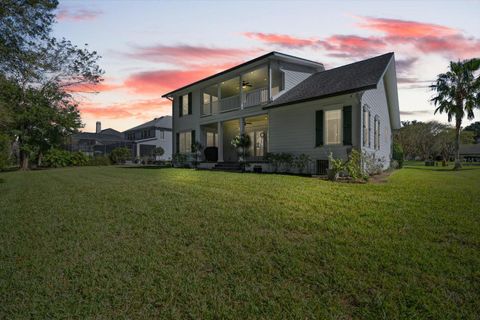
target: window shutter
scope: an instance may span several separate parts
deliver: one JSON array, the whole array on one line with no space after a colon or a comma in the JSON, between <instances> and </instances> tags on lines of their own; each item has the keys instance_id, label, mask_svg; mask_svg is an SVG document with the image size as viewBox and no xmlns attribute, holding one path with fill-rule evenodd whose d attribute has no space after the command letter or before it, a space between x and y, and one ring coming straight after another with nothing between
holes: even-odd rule
<instances>
[{"instance_id":1,"label":"window shutter","mask_svg":"<svg viewBox=\"0 0 480 320\"><path fill-rule=\"evenodd\" d=\"M176 139L175 143L176 147L176 153L179 153L180 152L179 148L180 149L179 145L181 144L179 142L180 138L180 134L178 133L176 133Z\"/></svg>"},{"instance_id":2,"label":"window shutter","mask_svg":"<svg viewBox=\"0 0 480 320\"><path fill-rule=\"evenodd\" d=\"M179 105L179 115L180 117L183 116L183 96L179 96L178 100L179 99L178 107Z\"/></svg>"},{"instance_id":3,"label":"window shutter","mask_svg":"<svg viewBox=\"0 0 480 320\"><path fill-rule=\"evenodd\" d=\"M316 134L315 145L316 147L321 146L324 144L323 141L323 126L324 120L323 122L324 117L324 113L323 110L317 110L316 113L315 117L316 125Z\"/></svg>"},{"instance_id":4,"label":"window shutter","mask_svg":"<svg viewBox=\"0 0 480 320\"><path fill-rule=\"evenodd\" d=\"M343 145L352 145L352 107L350 106L347 106L343 107Z\"/></svg>"},{"instance_id":5,"label":"window shutter","mask_svg":"<svg viewBox=\"0 0 480 320\"><path fill-rule=\"evenodd\" d=\"M193 144L196 142L195 137L195 130L192 130L191 133L191 144L192 144L191 148L191 152L195 151L193 149Z\"/></svg>"},{"instance_id":6,"label":"window shutter","mask_svg":"<svg viewBox=\"0 0 480 320\"><path fill-rule=\"evenodd\" d=\"M188 93L188 113L189 115L192 114L192 93L190 93L192 92Z\"/></svg>"}]
</instances>

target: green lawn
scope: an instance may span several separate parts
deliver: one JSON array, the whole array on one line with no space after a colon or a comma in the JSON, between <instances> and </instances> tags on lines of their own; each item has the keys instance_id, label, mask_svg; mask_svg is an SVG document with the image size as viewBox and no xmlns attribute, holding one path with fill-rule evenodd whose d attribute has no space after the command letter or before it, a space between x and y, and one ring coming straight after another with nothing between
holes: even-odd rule
<instances>
[{"instance_id":1,"label":"green lawn","mask_svg":"<svg viewBox=\"0 0 480 320\"><path fill-rule=\"evenodd\" d=\"M291 176L242 174L176 169L132 169L112 167L86 167L0 174L0 318L203 318L291 318L378 319L383 318L478 319L480 295L480 166L455 172L436 167L411 166L393 173L386 184L344 184Z\"/></svg>"}]
</instances>

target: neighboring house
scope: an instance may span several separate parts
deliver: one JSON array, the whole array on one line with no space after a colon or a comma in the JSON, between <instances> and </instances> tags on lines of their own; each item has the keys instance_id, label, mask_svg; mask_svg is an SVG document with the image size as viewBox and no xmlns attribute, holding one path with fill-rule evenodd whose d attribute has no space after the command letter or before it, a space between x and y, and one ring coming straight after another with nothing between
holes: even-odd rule
<instances>
[{"instance_id":1,"label":"neighboring house","mask_svg":"<svg viewBox=\"0 0 480 320\"><path fill-rule=\"evenodd\" d=\"M480 144L461 144L459 150L461 160L462 158L464 161L471 162L480 162Z\"/></svg>"},{"instance_id":2,"label":"neighboring house","mask_svg":"<svg viewBox=\"0 0 480 320\"><path fill-rule=\"evenodd\" d=\"M159 147L163 148L164 152L163 156L157 156L157 160L171 160L172 154L172 116L162 116L135 127L127 130L123 133L126 140L134 143L133 153L134 157L139 158L151 156L153 149Z\"/></svg>"},{"instance_id":3,"label":"neighboring house","mask_svg":"<svg viewBox=\"0 0 480 320\"><path fill-rule=\"evenodd\" d=\"M263 166L266 171L269 166L262 163L267 153L278 153L307 154L315 161L310 173L324 174L328 164L328 156L331 151L335 157L346 158L352 147L382 160L384 169L389 168L392 152L392 130L400 128L399 108L394 53L389 53L373 58L328 70L320 63L276 52L272 52L168 93L162 96L173 100L173 153L191 153L191 142L198 140L204 147L218 147L218 162L234 162L239 160L231 143L232 138L241 133L249 134L252 143L247 160ZM203 168L213 164L202 163Z\"/></svg>"},{"instance_id":4,"label":"neighboring house","mask_svg":"<svg viewBox=\"0 0 480 320\"><path fill-rule=\"evenodd\" d=\"M123 147L132 148L132 142L128 141L124 138L124 134L116 130L110 128L102 130L101 127L101 123L97 120L96 127L96 132L82 132L72 135L69 139L66 148L71 151L80 151L90 156L101 154L104 155L108 154L114 149L118 147Z\"/></svg>"}]
</instances>

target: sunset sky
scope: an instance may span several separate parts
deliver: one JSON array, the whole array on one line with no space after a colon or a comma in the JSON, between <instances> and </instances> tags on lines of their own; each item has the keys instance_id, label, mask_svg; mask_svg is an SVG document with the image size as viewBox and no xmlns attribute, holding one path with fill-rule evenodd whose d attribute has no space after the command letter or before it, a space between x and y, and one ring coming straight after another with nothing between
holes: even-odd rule
<instances>
[{"instance_id":1,"label":"sunset sky","mask_svg":"<svg viewBox=\"0 0 480 320\"><path fill-rule=\"evenodd\" d=\"M434 108L428 101L432 94L427 87L438 73L445 72L449 61L480 56L480 1L334 1L258 1L228 1L61 1L54 30L56 36L66 38L79 45L87 43L89 48L98 52L102 57L100 64L105 71L105 81L95 89L97 94L77 93L85 131L93 131L97 120L102 121L102 127L124 130L159 116L171 114L171 102L160 97L166 92L271 51L278 51L324 63L327 69L388 52L396 52L401 120L432 120L447 121L445 115L433 115ZM480 122L480 113L476 111L476 120Z\"/></svg>"}]
</instances>

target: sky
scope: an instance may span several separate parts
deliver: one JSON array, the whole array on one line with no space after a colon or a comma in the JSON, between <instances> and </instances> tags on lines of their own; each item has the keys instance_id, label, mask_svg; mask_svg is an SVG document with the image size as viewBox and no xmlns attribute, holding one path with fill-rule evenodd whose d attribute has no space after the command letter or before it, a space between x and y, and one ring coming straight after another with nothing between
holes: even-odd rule
<instances>
[{"instance_id":1,"label":"sky","mask_svg":"<svg viewBox=\"0 0 480 320\"><path fill-rule=\"evenodd\" d=\"M122 131L157 117L171 114L171 102L160 97L167 92L271 51L277 51L321 62L328 69L394 51L396 60L401 120L436 120L447 123L446 115L434 114L434 107L429 101L433 94L428 87L439 73L447 71L449 61L480 57L480 1L258 1L61 1L57 11L57 22L54 27L54 36L67 38L76 44L97 51L102 57L99 63L105 73L103 82L94 87L76 88L75 96L78 101L85 131L94 131L96 121L102 121L102 128L110 127ZM476 111L475 118L480 122L480 112ZM465 124L472 122L465 119Z\"/></svg>"}]
</instances>

